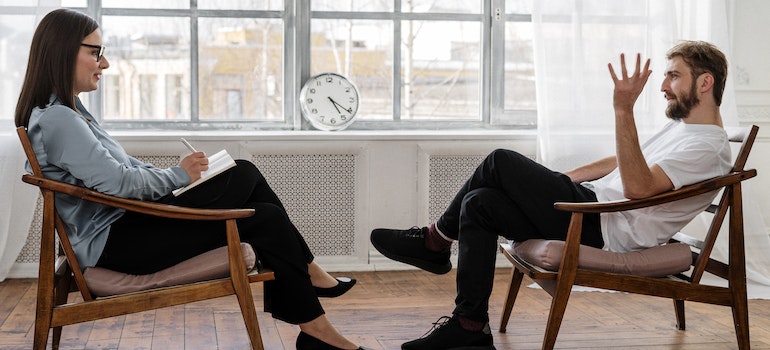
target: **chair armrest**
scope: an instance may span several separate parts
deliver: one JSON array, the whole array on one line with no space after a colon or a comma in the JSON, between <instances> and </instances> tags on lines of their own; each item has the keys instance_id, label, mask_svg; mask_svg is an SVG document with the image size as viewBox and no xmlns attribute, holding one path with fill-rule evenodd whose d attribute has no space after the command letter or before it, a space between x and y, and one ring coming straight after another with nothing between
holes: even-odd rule
<instances>
[{"instance_id":1,"label":"chair armrest","mask_svg":"<svg viewBox=\"0 0 770 350\"><path fill-rule=\"evenodd\" d=\"M113 207L155 216L180 219L203 220L223 220L243 218L252 216L254 213L254 209L205 209L191 208L118 197L98 192L87 188L66 183L29 174L24 174L21 179L25 182L41 188L55 192L61 193L85 200Z\"/></svg>"},{"instance_id":2,"label":"chair armrest","mask_svg":"<svg viewBox=\"0 0 770 350\"><path fill-rule=\"evenodd\" d=\"M554 207L559 210L574 212L592 213L613 212L630 210L657 205L695 196L717 190L756 176L758 172L754 169L746 170L728 173L728 174L683 187L677 190L669 191L653 196L641 199L600 202L586 202L582 203L560 202L554 203Z\"/></svg>"}]
</instances>

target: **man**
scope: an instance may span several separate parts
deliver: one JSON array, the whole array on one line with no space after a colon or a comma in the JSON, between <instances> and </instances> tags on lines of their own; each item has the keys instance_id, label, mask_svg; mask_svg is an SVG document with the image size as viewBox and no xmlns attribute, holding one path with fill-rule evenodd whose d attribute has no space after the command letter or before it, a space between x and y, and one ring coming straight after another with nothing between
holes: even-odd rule
<instances>
[{"instance_id":1,"label":"man","mask_svg":"<svg viewBox=\"0 0 770 350\"><path fill-rule=\"evenodd\" d=\"M533 238L565 240L570 213L554 210L553 203L558 201L587 202L644 198L727 173L730 168L730 149L719 110L727 74L726 57L714 46L706 42L686 41L675 46L667 54L668 63L661 89L668 102L666 114L671 120L661 131L640 146L632 108L651 74L649 58L641 68L641 56L637 55L634 71L629 76L624 55L620 56L621 72L617 73L611 64L607 65L614 84L613 102L616 130L616 155L563 173L554 172L513 151L494 150L473 173L438 220L427 227L404 230L374 229L370 237L373 244L384 256L439 274L451 271L450 248L452 241L458 240L457 295L453 317L446 317L426 336L403 344L401 349L495 349L488 322L488 301L492 290L498 235L518 242ZM582 244L618 252L632 251L655 246L665 242L711 202L716 192L666 205L618 213L586 215L583 226Z\"/></svg>"}]
</instances>

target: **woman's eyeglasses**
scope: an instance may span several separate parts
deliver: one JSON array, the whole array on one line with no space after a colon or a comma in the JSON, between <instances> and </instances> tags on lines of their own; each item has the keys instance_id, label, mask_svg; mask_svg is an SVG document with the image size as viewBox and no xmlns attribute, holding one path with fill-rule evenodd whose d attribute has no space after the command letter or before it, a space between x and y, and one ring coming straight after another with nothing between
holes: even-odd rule
<instances>
[{"instance_id":1,"label":"woman's eyeglasses","mask_svg":"<svg viewBox=\"0 0 770 350\"><path fill-rule=\"evenodd\" d=\"M93 45L82 43L81 42L81 46L85 46L90 48L99 49L98 53L96 56L96 62L100 62L103 56L105 50L105 46Z\"/></svg>"}]
</instances>

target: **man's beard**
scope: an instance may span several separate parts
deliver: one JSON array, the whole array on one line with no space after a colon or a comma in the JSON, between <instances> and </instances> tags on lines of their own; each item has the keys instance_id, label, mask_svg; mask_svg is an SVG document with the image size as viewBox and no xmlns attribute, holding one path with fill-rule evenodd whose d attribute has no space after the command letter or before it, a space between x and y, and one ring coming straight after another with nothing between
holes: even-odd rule
<instances>
[{"instance_id":1,"label":"man's beard","mask_svg":"<svg viewBox=\"0 0 770 350\"><path fill-rule=\"evenodd\" d=\"M680 99L677 95L673 103L669 104L666 109L666 114L668 118L678 121L686 118L689 114L693 107L697 106L700 102L697 96L696 86L696 82L693 81L689 94L683 95Z\"/></svg>"}]
</instances>

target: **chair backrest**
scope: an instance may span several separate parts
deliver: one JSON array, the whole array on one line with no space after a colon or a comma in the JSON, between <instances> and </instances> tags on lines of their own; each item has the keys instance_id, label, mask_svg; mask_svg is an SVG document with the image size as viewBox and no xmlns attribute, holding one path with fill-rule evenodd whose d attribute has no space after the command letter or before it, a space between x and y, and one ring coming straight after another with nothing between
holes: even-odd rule
<instances>
[{"instance_id":1,"label":"chair backrest","mask_svg":"<svg viewBox=\"0 0 770 350\"><path fill-rule=\"evenodd\" d=\"M17 127L17 133L28 161L32 169L33 174L37 176L43 176L42 171L33 148L32 146L25 127Z\"/></svg>"},{"instance_id":2,"label":"chair backrest","mask_svg":"<svg viewBox=\"0 0 770 350\"><path fill-rule=\"evenodd\" d=\"M728 135L729 142L740 143L741 145L733 166L732 171L739 171L744 170L747 160L754 142L758 133L758 126L754 125L746 127L726 127L725 129Z\"/></svg>"},{"instance_id":3,"label":"chair backrest","mask_svg":"<svg viewBox=\"0 0 770 350\"><path fill-rule=\"evenodd\" d=\"M89 290L84 276L66 232L65 226L55 209L55 197L53 192L40 187L41 194L43 198L44 211L48 210L52 210L55 230L59 241L59 249L57 254L55 247L51 246L52 251L47 253L58 255L55 261L55 271L59 271L65 263L69 264L69 268L74 278L76 284L84 300L93 300L94 297ZM24 151L34 175L43 178L43 174L25 127L18 127L17 132ZM43 242L41 241L41 254L48 254L42 250L48 247L43 247Z\"/></svg>"},{"instance_id":4,"label":"chair backrest","mask_svg":"<svg viewBox=\"0 0 770 350\"><path fill-rule=\"evenodd\" d=\"M720 262L710 258L712 252L716 242L716 238L719 233L731 203L729 204L730 194L723 190L718 203L707 208L707 212L712 213L713 217L710 224L706 235L702 241L681 233L674 236L673 240L688 244L699 249L699 252L694 252L693 271L687 279L694 283L698 283L706 271L726 279L728 268L726 264ZM740 144L740 148L735 158L732 171L737 172L743 171L759 129L756 125L746 127L729 127L725 128L730 142Z\"/></svg>"}]
</instances>

